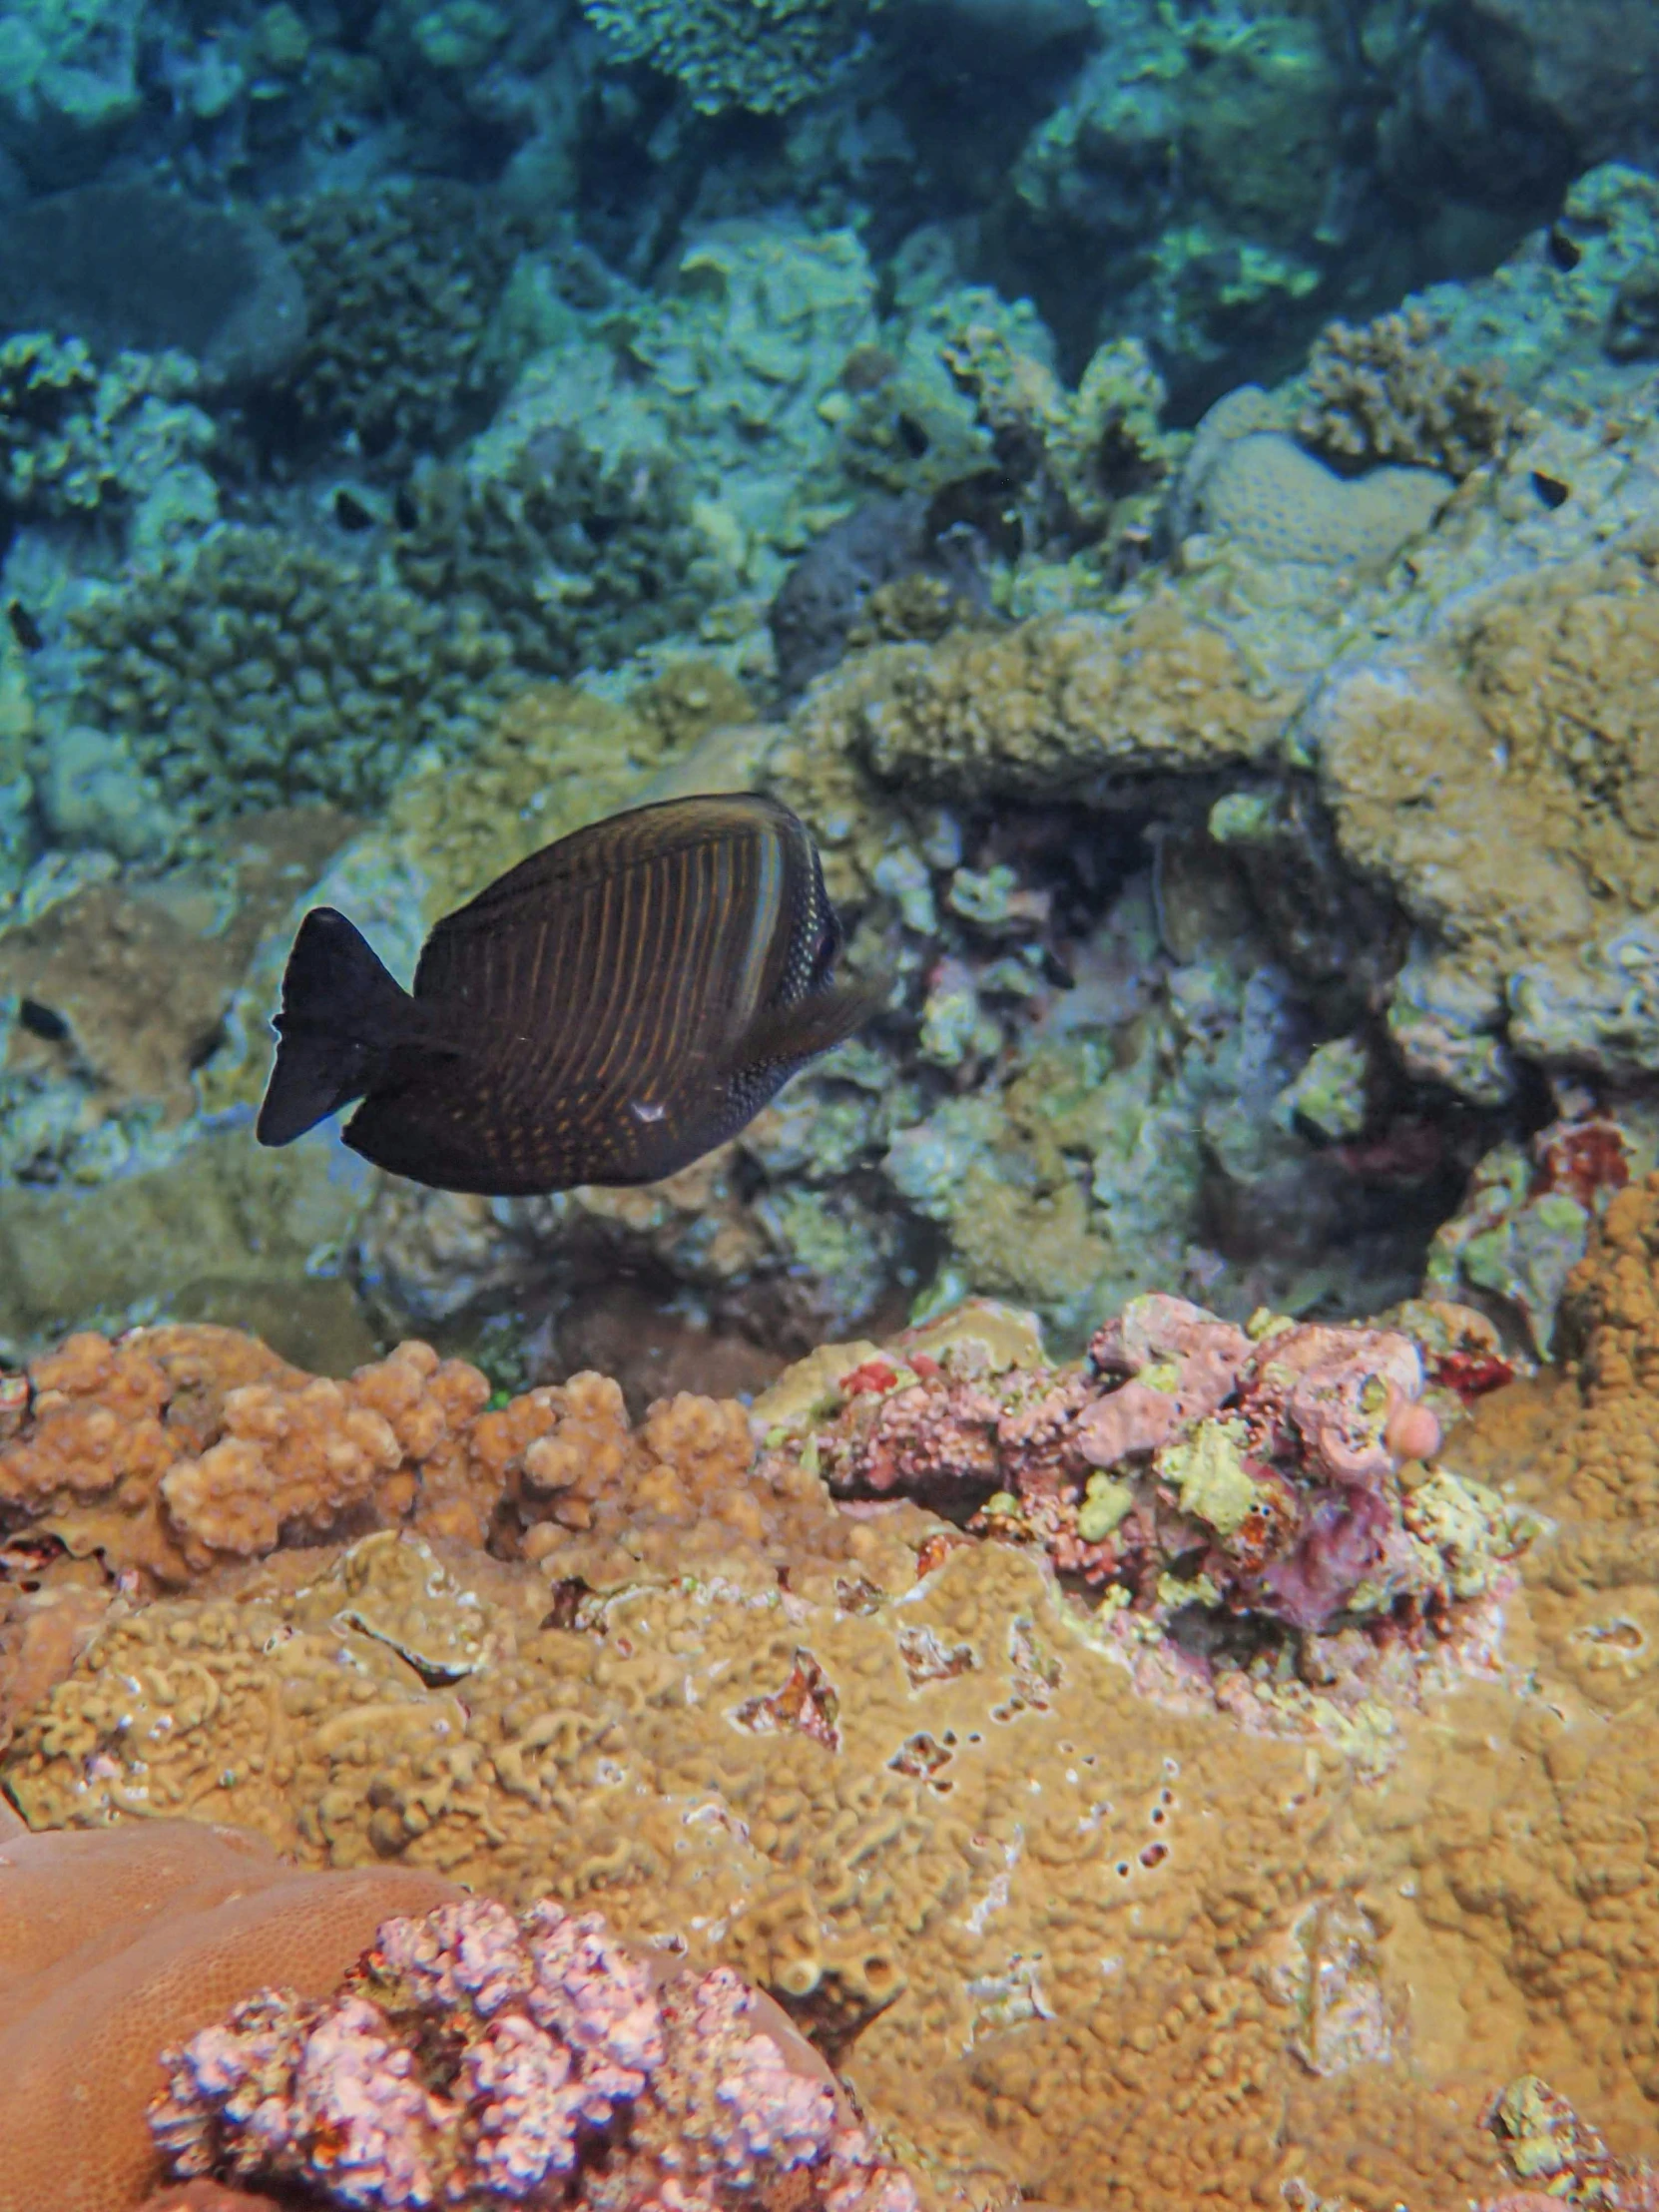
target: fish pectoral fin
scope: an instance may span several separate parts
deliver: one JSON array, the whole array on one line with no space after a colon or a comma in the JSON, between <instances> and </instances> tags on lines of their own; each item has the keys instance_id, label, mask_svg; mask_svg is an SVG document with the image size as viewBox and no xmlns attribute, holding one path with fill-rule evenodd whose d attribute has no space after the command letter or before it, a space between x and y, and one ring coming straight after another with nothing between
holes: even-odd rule
<instances>
[{"instance_id":1,"label":"fish pectoral fin","mask_svg":"<svg viewBox=\"0 0 1659 2212\"><path fill-rule=\"evenodd\" d=\"M776 1008L760 1016L745 1034L738 1058L747 1066L799 1064L825 1053L851 1036L885 1007L890 985L884 981L847 981L786 1008Z\"/></svg>"}]
</instances>

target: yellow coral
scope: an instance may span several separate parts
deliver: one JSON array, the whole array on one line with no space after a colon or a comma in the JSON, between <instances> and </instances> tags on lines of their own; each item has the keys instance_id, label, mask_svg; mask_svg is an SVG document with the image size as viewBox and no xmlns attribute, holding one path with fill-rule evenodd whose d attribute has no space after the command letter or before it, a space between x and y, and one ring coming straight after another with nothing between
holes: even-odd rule
<instances>
[{"instance_id":1,"label":"yellow coral","mask_svg":"<svg viewBox=\"0 0 1659 2212\"><path fill-rule=\"evenodd\" d=\"M1589 1038L1597 993L1581 964L1621 929L1659 906L1659 847L1653 796L1659 785L1651 702L1659 671L1659 549L1630 544L1598 558L1557 566L1489 593L1440 643L1408 657L1362 664L1333 685L1317 714L1322 777L1346 854L1357 867L1391 884L1414 920L1430 931L1437 991L1497 1010L1507 989L1523 1029L1545 1050L1568 1049L1567 1028ZM1629 979L1612 979L1608 1047L1633 1050Z\"/></svg>"}]
</instances>

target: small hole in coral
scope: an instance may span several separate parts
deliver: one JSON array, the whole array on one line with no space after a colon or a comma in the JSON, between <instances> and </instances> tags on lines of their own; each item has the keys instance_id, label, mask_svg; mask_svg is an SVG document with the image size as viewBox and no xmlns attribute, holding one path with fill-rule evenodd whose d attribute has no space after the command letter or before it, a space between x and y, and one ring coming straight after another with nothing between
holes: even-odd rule
<instances>
[{"instance_id":1,"label":"small hole in coral","mask_svg":"<svg viewBox=\"0 0 1659 2212\"><path fill-rule=\"evenodd\" d=\"M1570 486L1559 479L1534 469L1530 476L1531 485L1539 500L1552 511L1562 506L1570 496Z\"/></svg>"},{"instance_id":2,"label":"small hole in coral","mask_svg":"<svg viewBox=\"0 0 1659 2212\"><path fill-rule=\"evenodd\" d=\"M1153 1843L1143 1848L1139 1856L1142 1865L1150 1869L1159 1866L1168 1856L1168 1847L1161 1843Z\"/></svg>"},{"instance_id":3,"label":"small hole in coral","mask_svg":"<svg viewBox=\"0 0 1659 2212\"><path fill-rule=\"evenodd\" d=\"M1582 250L1563 227L1557 224L1548 233L1547 248L1549 258L1554 266L1562 272L1570 272L1577 268L1583 257Z\"/></svg>"}]
</instances>

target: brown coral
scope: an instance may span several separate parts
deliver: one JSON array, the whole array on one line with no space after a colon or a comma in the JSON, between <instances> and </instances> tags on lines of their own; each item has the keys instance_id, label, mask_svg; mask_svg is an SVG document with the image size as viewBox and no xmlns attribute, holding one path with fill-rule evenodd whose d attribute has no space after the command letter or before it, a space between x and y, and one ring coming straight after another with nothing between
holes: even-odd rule
<instances>
[{"instance_id":1,"label":"brown coral","mask_svg":"<svg viewBox=\"0 0 1659 2212\"><path fill-rule=\"evenodd\" d=\"M1338 321L1328 325L1314 344L1307 371L1308 399L1296 422L1297 435L1310 447L1344 468L1366 469L1384 463L1401 463L1439 471L1459 482L1503 452L1518 430L1518 406L1505 388L1500 364L1450 365L1435 347L1441 328L1427 311L1415 305L1357 326Z\"/></svg>"},{"instance_id":2,"label":"brown coral","mask_svg":"<svg viewBox=\"0 0 1659 2212\"><path fill-rule=\"evenodd\" d=\"M809 1470L750 1464L737 1408L684 1400L633 1429L599 1378L481 1414L467 1433L498 1495L497 1544L546 1556L505 1560L386 1528L340 1551L282 1553L222 1591L114 1611L72 1673L27 1716L3 1765L5 1789L35 1824L217 1811L255 1827L312 1869L402 1863L509 1898L600 1899L614 1927L707 1965L723 1955L774 1991L840 2059L890 2145L981 2205L1011 2190L1137 2212L1339 2199L1363 2212L1455 2212L1508 2186L1497 2143L1478 2123L1491 2085L1534 2068L1625 2141L1650 2127L1659 2059L1648 1994L1655 1934L1652 1686L1659 1673L1659 1553L1621 1500L1598 1513L1568 1448L1616 1397L1646 1400L1659 1371L1659 1182L1619 1196L1573 1294L1580 1379L1561 1393L1528 1383L1486 1398L1441 1456L1483 1482L1510 1476L1561 1528L1536 1546L1504 1637L1453 1652L1407 1696L1383 1675L1352 1697L1247 1671L1230 1703L1195 1698L1158 1642L1102 1634L1029 1555L961 1535L905 1502L836 1509ZM864 1345L787 1381L807 1414L878 1357ZM1008 1316L996 1358L1035 1372L1036 1349ZM1428 1513L1433 1481L1413 1474L1409 1509Z\"/></svg>"},{"instance_id":3,"label":"brown coral","mask_svg":"<svg viewBox=\"0 0 1659 2212\"><path fill-rule=\"evenodd\" d=\"M1323 785L1347 859L1392 887L1424 939L1396 989L1390 1021L1411 1065L1423 1073L1480 1087L1506 1015L1511 1036L1535 1057L1641 1067L1654 1060L1653 1013L1630 979L1647 955L1628 936L1659 903L1659 845L1655 841L1659 760L1650 704L1659 664L1659 547L1631 541L1608 553L1501 585L1449 620L1438 642L1355 663L1332 681L1313 712Z\"/></svg>"},{"instance_id":4,"label":"brown coral","mask_svg":"<svg viewBox=\"0 0 1659 2212\"><path fill-rule=\"evenodd\" d=\"M1283 720L1285 704L1254 684L1243 658L1221 632L1186 613L1172 595L1159 595L1120 621L1082 614L1024 624L1011 632L954 632L931 647L897 645L867 653L808 699L773 767L788 782L798 754L809 777L815 756L845 751L847 737L879 778L956 799L992 796L1057 797L1111 774L1184 772L1252 759L1267 746Z\"/></svg>"}]
</instances>

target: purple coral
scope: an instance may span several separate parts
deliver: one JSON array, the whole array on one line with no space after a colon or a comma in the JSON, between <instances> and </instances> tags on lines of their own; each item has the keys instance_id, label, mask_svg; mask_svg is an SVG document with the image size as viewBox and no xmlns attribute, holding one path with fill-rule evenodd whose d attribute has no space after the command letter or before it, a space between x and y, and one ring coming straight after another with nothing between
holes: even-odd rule
<instances>
[{"instance_id":1,"label":"purple coral","mask_svg":"<svg viewBox=\"0 0 1659 2212\"><path fill-rule=\"evenodd\" d=\"M361 2211L599 2204L608 2212L726 2212L735 2189L761 2190L790 2172L804 2212L916 2212L911 2182L882 2160L830 2073L783 2021L775 2031L758 2017L755 1993L730 1970L668 1972L628 1950L595 1915L573 1918L547 1900L519 1919L486 1898L443 1907L419 1920L390 1920L336 1994L318 2001L265 1990L164 2058L169 2088L151 2107L152 2134L173 2175L299 2184L325 2203ZM584 2145L605 2151L600 2166L583 2160Z\"/></svg>"}]
</instances>

